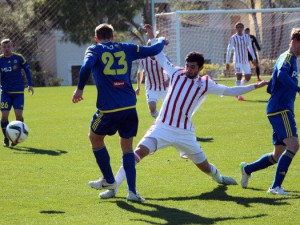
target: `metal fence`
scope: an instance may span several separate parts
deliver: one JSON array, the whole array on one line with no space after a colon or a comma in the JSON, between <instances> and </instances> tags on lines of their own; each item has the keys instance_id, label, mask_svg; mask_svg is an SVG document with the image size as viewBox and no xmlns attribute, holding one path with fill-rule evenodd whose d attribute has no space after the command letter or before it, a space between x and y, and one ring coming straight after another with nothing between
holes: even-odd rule
<instances>
[{"instance_id":1,"label":"metal fence","mask_svg":"<svg viewBox=\"0 0 300 225\"><path fill-rule=\"evenodd\" d=\"M151 23L154 18L154 14L179 10L198 10L229 9L242 8L240 9L255 8L279 8L300 7L300 0L287 1L277 0L244 1L238 0L203 0L199 1L195 0L102 0L0 0L0 39L9 38L13 41L16 52L23 54L29 63L33 72L34 86L73 85L77 83L79 69L83 59L85 50L93 41L95 25L105 22L111 23L114 27L116 31L115 36L117 41L125 41L142 44L146 44L146 38L142 28L144 23ZM136 74L136 67L133 66L132 74Z\"/></svg>"}]
</instances>

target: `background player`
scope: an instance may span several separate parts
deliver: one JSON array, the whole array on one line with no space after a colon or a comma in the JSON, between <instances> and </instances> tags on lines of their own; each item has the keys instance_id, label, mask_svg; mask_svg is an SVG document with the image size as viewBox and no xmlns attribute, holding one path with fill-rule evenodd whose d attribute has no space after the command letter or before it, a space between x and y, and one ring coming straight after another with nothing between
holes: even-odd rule
<instances>
[{"instance_id":1,"label":"background player","mask_svg":"<svg viewBox=\"0 0 300 225\"><path fill-rule=\"evenodd\" d=\"M145 81L146 97L151 116L155 118L158 116L157 106L157 102L159 98L163 101L167 93L167 90L169 81L168 76L164 73L163 69L158 63L155 59L156 58L152 56L144 59L140 59L139 62L137 80L137 85L136 94L139 95L140 93L141 84L143 79L143 75L145 74ZM151 40L148 41L148 46L151 45Z\"/></svg>"},{"instance_id":2,"label":"background player","mask_svg":"<svg viewBox=\"0 0 300 225\"><path fill-rule=\"evenodd\" d=\"M240 164L242 175L241 184L244 189L248 186L248 180L253 172L266 168L278 162L277 168L272 186L269 188L268 193L282 195L288 195L288 193L283 190L281 186L286 175L289 167L293 159L299 148L299 142L297 132L296 123L294 117L294 104L297 92L300 94L300 88L298 85L298 81L297 58L300 54L300 28L292 29L290 47L287 51L280 55L275 64L270 82L267 89L271 96L268 102L266 111L273 130L273 141L274 149L273 153L268 153L264 155L256 161L250 164L244 162Z\"/></svg>"},{"instance_id":3,"label":"background player","mask_svg":"<svg viewBox=\"0 0 300 225\"><path fill-rule=\"evenodd\" d=\"M236 24L236 34L235 34L230 38L227 50L226 59L226 70L229 70L230 66L229 64L231 55L231 51L234 50L234 54L233 58L234 68L236 76L236 86L244 85L246 83L251 79L251 70L249 61L248 56L248 48L253 59L253 64L256 65L256 57L252 48L251 40L249 35L244 33L243 34L244 29L244 25L240 22ZM242 96L237 96L238 100L243 101L245 100ZM242 77L244 73L244 78L242 81Z\"/></svg>"},{"instance_id":4,"label":"background player","mask_svg":"<svg viewBox=\"0 0 300 225\"><path fill-rule=\"evenodd\" d=\"M186 63L185 68L180 68L175 66L170 63L163 53L154 56L162 66L170 78L170 84L168 93L164 101L154 125L151 126L146 134L139 143L135 151L136 160L137 164L143 158L149 154L168 146L173 146L180 152L184 153L200 170L213 178L213 180L220 184L231 185L237 184L235 180L230 177L222 176L214 165L208 162L204 152L196 140L194 128L192 121L192 116L206 98L207 94L226 95L232 96L245 93L264 86L268 83L264 81L260 83L241 87L235 87L231 88L217 84L207 76L200 77L199 72L203 69L204 59L200 53L192 52L186 56ZM122 166L115 177L118 185L125 179L125 174ZM110 198L115 196L116 189L100 193L100 198ZM154 37L151 26L145 25L150 39Z\"/></svg>"},{"instance_id":5,"label":"background player","mask_svg":"<svg viewBox=\"0 0 300 225\"><path fill-rule=\"evenodd\" d=\"M91 46L87 49L83 64L79 73L79 80L77 88L74 92L72 100L74 104L82 100L83 90L92 70L94 79L98 92L97 101L96 105L98 109L94 115L90 126L89 137L97 164L103 175L97 182L89 182L90 185L97 185L98 189L104 188L109 189L113 189L116 185L110 164L110 158L104 141L105 135L113 135L118 131L120 138L120 143L123 154L123 163L126 174L129 190L127 200L132 201L141 201L141 198L136 191L135 187L136 177L135 162L132 144L134 135L136 136L138 125L138 118L136 110L136 96L132 86L130 77L131 73L132 61L149 56L158 54L163 48L164 44L164 39L155 45L147 47L141 47L133 44L112 42L114 38L113 34L114 30L112 26L108 24L101 24L95 28L95 39L97 43Z\"/></svg>"},{"instance_id":6,"label":"background player","mask_svg":"<svg viewBox=\"0 0 300 225\"><path fill-rule=\"evenodd\" d=\"M259 81L263 80L260 77L260 68L257 55L256 51L256 47L257 48L259 52L261 50L260 45L259 45L255 36L250 34L250 30L251 29L247 28L245 29L245 33L249 35L251 40L253 50L256 57L256 64L253 64L255 66L256 70L257 80ZM253 59L248 49L248 57L249 61L251 61L253 63Z\"/></svg>"},{"instance_id":7,"label":"background player","mask_svg":"<svg viewBox=\"0 0 300 225\"><path fill-rule=\"evenodd\" d=\"M2 53L0 56L1 90L1 126L4 137L3 147L9 147L9 140L6 135L6 128L9 123L9 114L12 106L14 109L16 120L24 121L23 115L24 103L24 91L25 87L24 80L22 74L22 68L25 72L28 84L28 90L32 95L34 92L32 82L32 77L30 69L28 64L23 55L18 53L12 52L13 48L12 40L8 39L3 39L1 42L1 49ZM12 147L17 144L12 143Z\"/></svg>"}]
</instances>

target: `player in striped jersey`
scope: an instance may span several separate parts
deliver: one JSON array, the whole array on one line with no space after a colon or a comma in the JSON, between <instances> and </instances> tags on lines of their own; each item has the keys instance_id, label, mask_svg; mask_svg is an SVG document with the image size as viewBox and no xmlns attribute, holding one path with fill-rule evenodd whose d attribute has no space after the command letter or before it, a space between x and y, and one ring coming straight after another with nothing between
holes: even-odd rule
<instances>
[{"instance_id":1,"label":"player in striped jersey","mask_svg":"<svg viewBox=\"0 0 300 225\"><path fill-rule=\"evenodd\" d=\"M144 59L140 59L139 61L137 81L137 85L136 94L139 95L140 93L141 84L143 79L143 75L145 74L145 80L146 96L151 116L155 118L158 116L157 106L157 102L159 98L163 101L167 93L168 84L169 80L167 75L164 73L163 69L158 63L153 56ZM151 40L149 40L147 45L151 45Z\"/></svg>"},{"instance_id":2,"label":"player in striped jersey","mask_svg":"<svg viewBox=\"0 0 300 225\"><path fill-rule=\"evenodd\" d=\"M290 47L287 51L280 55L275 64L273 71L272 77L268 86L267 91L271 96L268 102L266 111L273 130L273 141L274 149L272 153L268 153L264 155L256 161L250 164L243 162L240 165L242 175L241 184L243 188L247 188L249 178L253 172L266 168L277 163L277 168L272 186L269 189L267 193L283 195L288 195L288 193L283 190L281 186L288 171L288 169L293 159L299 148L299 142L298 138L294 112L294 104L297 92L300 95L300 88L298 85L298 80L297 57L300 56L300 28L292 29Z\"/></svg>"},{"instance_id":3,"label":"player in striped jersey","mask_svg":"<svg viewBox=\"0 0 300 225\"><path fill-rule=\"evenodd\" d=\"M30 69L28 64L26 60L23 55L18 53L12 52L13 48L12 40L8 39L3 39L1 42L1 50L3 54L0 55L0 62L1 84L1 121L1 125L4 137L3 147L9 147L9 140L6 135L6 128L9 123L9 114L12 106L14 109L16 120L24 121L23 115L24 103L24 91L25 87L24 80L22 74L22 69L24 69L28 84L28 91L33 94L34 92L32 84L32 77ZM12 143L12 147L17 144Z\"/></svg>"},{"instance_id":4,"label":"player in striped jersey","mask_svg":"<svg viewBox=\"0 0 300 225\"><path fill-rule=\"evenodd\" d=\"M192 123L192 116L206 98L207 94L224 95L233 96L243 94L266 85L267 81L240 87L228 87L216 83L207 75L200 77L199 73L203 67L204 59L200 53L192 52L187 55L185 68L180 68L175 66L170 63L162 52L154 57L164 69L170 78L170 84L167 96L164 101L154 125L152 125L139 143L135 151L136 164L144 157L168 146L172 146L192 160L197 167L203 172L212 177L213 180L220 184L229 185L237 185L236 181L232 177L222 176L215 166L208 162L204 152L196 139L194 127ZM100 193L100 198L110 198L115 196L118 187L125 178L124 170L121 166L116 176L117 185L115 189ZM145 28L150 38L154 37L151 26L146 24ZM151 39L155 42L157 40Z\"/></svg>"},{"instance_id":5,"label":"player in striped jersey","mask_svg":"<svg viewBox=\"0 0 300 225\"><path fill-rule=\"evenodd\" d=\"M114 38L113 34L114 30L112 26L108 24L101 24L95 28L95 39L97 43L88 47L83 64L79 73L79 80L77 88L74 92L72 100L75 104L83 99L83 90L92 70L98 93L96 106L97 110L93 117L90 127L89 136L95 158L99 168L104 177L96 181L90 181L89 185L97 189L112 189L116 184L112 171L110 163L110 158L104 141L105 135L113 135L118 131L120 138L120 142L123 155L123 164L125 169L129 190L127 200L139 202L143 200L136 191L136 177L135 162L132 144L134 135L136 136L138 125L138 118L136 110L136 96L130 79L131 71L132 61L149 56L158 54L164 47L165 41L163 40L155 45L147 47L142 47L133 44L112 42Z\"/></svg>"},{"instance_id":6,"label":"player in striped jersey","mask_svg":"<svg viewBox=\"0 0 300 225\"><path fill-rule=\"evenodd\" d=\"M249 35L244 33L243 31L245 26L241 23L237 23L236 26L236 34L235 34L230 38L229 43L227 48L226 61L226 70L229 70L230 67L230 63L229 65L232 50L234 50L233 62L236 76L236 86L238 86L246 84L251 78L251 70L249 61L248 56L248 49L253 59L253 65L257 66L255 65L257 64L256 60L256 57L253 49L252 46L251 40ZM244 98L241 96L237 96L238 100L240 101L244 101ZM244 78L242 81L243 73L244 74Z\"/></svg>"}]
</instances>

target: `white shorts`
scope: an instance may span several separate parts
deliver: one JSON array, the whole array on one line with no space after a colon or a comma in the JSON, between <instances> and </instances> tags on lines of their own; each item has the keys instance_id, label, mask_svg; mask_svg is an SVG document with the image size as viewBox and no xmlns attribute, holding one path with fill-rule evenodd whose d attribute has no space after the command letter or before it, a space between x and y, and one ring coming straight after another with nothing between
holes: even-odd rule
<instances>
[{"instance_id":1,"label":"white shorts","mask_svg":"<svg viewBox=\"0 0 300 225\"><path fill-rule=\"evenodd\" d=\"M145 135L138 145L142 145L146 146L149 150L150 154L155 152L157 150L162 149L169 146L173 146L179 151L180 155L185 155L193 161L194 163L199 164L206 160L205 154L201 147L198 143L195 136L194 132L178 128L173 127L160 123L158 123L150 127Z\"/></svg>"},{"instance_id":2,"label":"white shorts","mask_svg":"<svg viewBox=\"0 0 300 225\"><path fill-rule=\"evenodd\" d=\"M160 99L163 101L165 98L167 94L167 90L163 91L156 91L150 90L146 90L146 96L148 104L150 102L157 102L159 98Z\"/></svg>"},{"instance_id":3,"label":"white shorts","mask_svg":"<svg viewBox=\"0 0 300 225\"><path fill-rule=\"evenodd\" d=\"M251 75L251 70L250 63L243 64L239 63L235 63L237 64L234 64L235 73L238 74Z\"/></svg>"}]
</instances>

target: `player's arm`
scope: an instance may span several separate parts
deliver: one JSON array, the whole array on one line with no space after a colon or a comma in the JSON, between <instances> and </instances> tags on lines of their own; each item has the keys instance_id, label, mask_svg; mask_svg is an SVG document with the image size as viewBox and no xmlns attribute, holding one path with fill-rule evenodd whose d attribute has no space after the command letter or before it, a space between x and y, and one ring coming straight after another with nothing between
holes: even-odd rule
<instances>
[{"instance_id":1,"label":"player's arm","mask_svg":"<svg viewBox=\"0 0 300 225\"><path fill-rule=\"evenodd\" d=\"M29 65L23 56L21 55L22 60L22 64L21 64L23 69L25 73L28 84L28 92L31 92L32 96L34 93L32 78L32 73L31 73Z\"/></svg>"},{"instance_id":2,"label":"player's arm","mask_svg":"<svg viewBox=\"0 0 300 225\"><path fill-rule=\"evenodd\" d=\"M231 37L229 43L227 47L226 58L226 67L227 71L229 69L229 65L231 54L233 47L233 40Z\"/></svg>"},{"instance_id":3,"label":"player's arm","mask_svg":"<svg viewBox=\"0 0 300 225\"><path fill-rule=\"evenodd\" d=\"M83 100L82 94L83 96L83 90L87 81L89 78L93 66L96 62L96 55L92 51L88 50L84 59L83 64L80 69L79 75L79 79L76 90L75 90L73 94L72 101L74 103L76 103L82 100Z\"/></svg>"},{"instance_id":4,"label":"player's arm","mask_svg":"<svg viewBox=\"0 0 300 225\"><path fill-rule=\"evenodd\" d=\"M260 45L259 45L257 40L255 36L251 36L253 37L253 41L256 47L259 51L261 50Z\"/></svg>"},{"instance_id":5,"label":"player's arm","mask_svg":"<svg viewBox=\"0 0 300 225\"><path fill-rule=\"evenodd\" d=\"M250 37L251 36L247 35L248 36L247 41L247 46L250 53L253 59L253 64L257 63L256 62L256 58L253 48Z\"/></svg>"},{"instance_id":6,"label":"player's arm","mask_svg":"<svg viewBox=\"0 0 300 225\"><path fill-rule=\"evenodd\" d=\"M136 92L136 95L139 95L140 93L141 83L142 83L144 71L142 67L144 66L142 66L142 62L140 59L139 63L137 75L137 88L135 92Z\"/></svg>"},{"instance_id":7,"label":"player's arm","mask_svg":"<svg viewBox=\"0 0 300 225\"><path fill-rule=\"evenodd\" d=\"M208 93L214 94L222 96L222 95L227 96L236 96L244 94L259 88L263 87L268 84L268 81L262 81L258 83L248 85L244 86L227 87L227 86L220 84L218 84L209 78L208 81Z\"/></svg>"}]
</instances>

